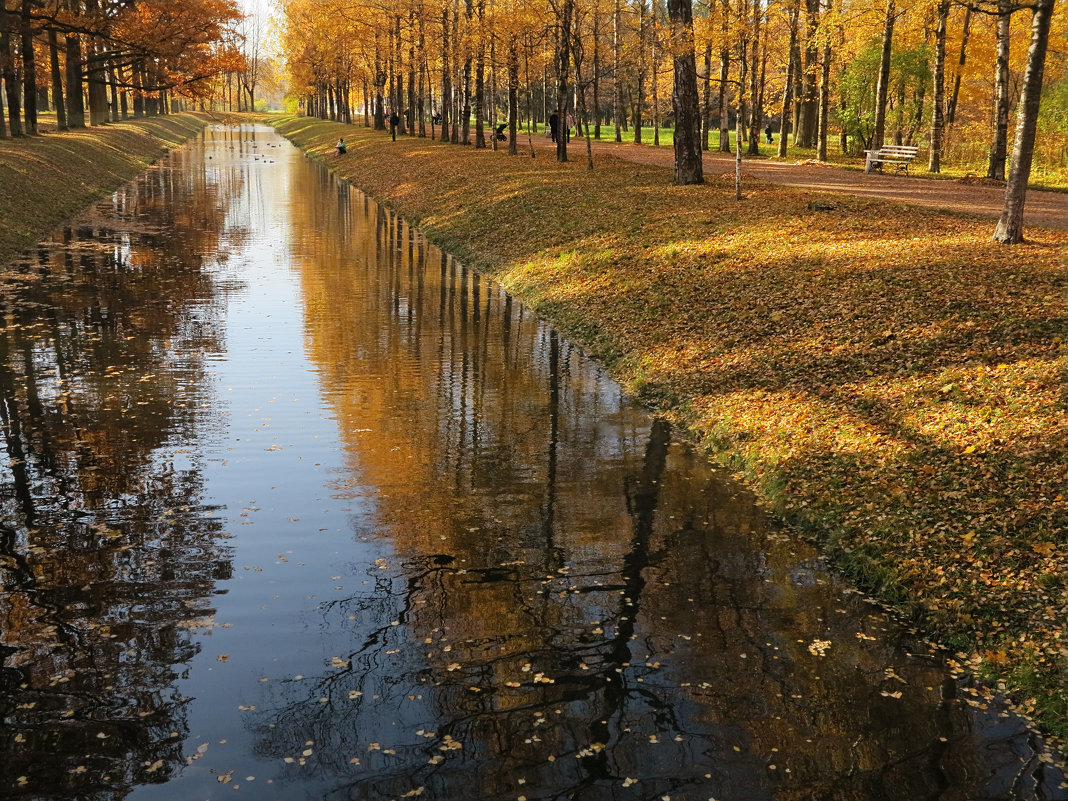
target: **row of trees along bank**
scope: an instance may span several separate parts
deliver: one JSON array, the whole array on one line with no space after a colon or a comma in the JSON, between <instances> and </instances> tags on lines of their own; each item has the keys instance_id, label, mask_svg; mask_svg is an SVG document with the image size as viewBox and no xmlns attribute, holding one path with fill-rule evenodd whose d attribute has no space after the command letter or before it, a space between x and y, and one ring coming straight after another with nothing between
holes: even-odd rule
<instances>
[{"instance_id":1,"label":"row of trees along bank","mask_svg":"<svg viewBox=\"0 0 1068 801\"><path fill-rule=\"evenodd\" d=\"M790 140L825 161L834 128L841 152L857 156L887 143L927 145L929 171L938 173L947 155L970 164L983 152L987 177L1003 180L1008 166L1006 206L994 237L1001 242L1022 242L1023 199L1040 129L1044 165L1064 168L1068 162L1068 34L1062 14L1053 28L1053 0L697 0L572 0L284 0L284 44L291 84L305 113L350 123L362 113L364 124L384 129L389 110L400 112L399 132L481 147L498 143L484 128L506 122L509 153L517 153L519 124L543 125L554 111L562 121L573 117L587 136L631 137L640 144L651 124L654 145L664 124L673 125L677 183L701 183L701 149L709 150L718 129L718 149L730 152L730 129L734 126L740 151L759 156L765 127L780 131L776 153L784 158ZM1051 36L1057 44L1043 104L1043 73ZM1009 147L1009 121L1015 107L1017 118L1015 142ZM567 160L567 137L559 137L557 158ZM1012 46L1029 35L1029 47Z\"/></svg>"},{"instance_id":2,"label":"row of trees along bank","mask_svg":"<svg viewBox=\"0 0 1068 801\"><path fill-rule=\"evenodd\" d=\"M38 114L48 110L56 112L58 129L82 128L128 117L166 113L190 104L202 107L236 81L241 89L237 97L247 97L247 107L252 109L258 72L262 67L258 24L242 15L234 0L0 0L0 76L5 90L0 95L0 137L38 134Z\"/></svg>"}]
</instances>

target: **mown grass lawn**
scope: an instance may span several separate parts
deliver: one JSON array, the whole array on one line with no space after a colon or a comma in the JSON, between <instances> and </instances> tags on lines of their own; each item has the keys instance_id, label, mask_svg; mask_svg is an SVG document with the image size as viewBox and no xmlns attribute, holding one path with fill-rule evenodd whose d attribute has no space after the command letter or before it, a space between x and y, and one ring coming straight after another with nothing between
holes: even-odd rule
<instances>
[{"instance_id":1,"label":"mown grass lawn","mask_svg":"<svg viewBox=\"0 0 1068 801\"><path fill-rule=\"evenodd\" d=\"M701 448L728 465L776 511L820 543L841 571L921 624L965 664L1015 691L1019 707L1061 738L1068 736L1068 352L1064 340L1068 327L1068 232L1029 230L1030 244L1013 248L991 243L991 222L846 196L819 195L750 182L743 202L733 200L733 186L675 187L669 172L610 159L588 173L584 156L569 164L402 137L303 118L274 121L285 135L401 214L471 266L488 271L599 358L624 385L689 428ZM329 153L342 132L350 154L339 159ZM832 210L814 211L808 204L816 198L833 201Z\"/></svg>"}]
</instances>

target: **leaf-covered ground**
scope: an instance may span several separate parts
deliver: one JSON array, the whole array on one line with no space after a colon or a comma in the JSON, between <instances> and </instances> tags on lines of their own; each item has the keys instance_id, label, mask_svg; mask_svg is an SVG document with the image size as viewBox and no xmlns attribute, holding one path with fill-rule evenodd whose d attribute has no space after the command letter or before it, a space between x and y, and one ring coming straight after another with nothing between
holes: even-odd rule
<instances>
[{"instance_id":1,"label":"leaf-covered ground","mask_svg":"<svg viewBox=\"0 0 1068 801\"><path fill-rule=\"evenodd\" d=\"M279 130L405 216L469 265L487 270L598 356L624 384L686 424L707 450L730 465L781 514L820 541L839 566L860 584L910 614L972 667L1016 690L1020 707L1062 738L1068 733L1068 389L1068 303L1068 231L1029 230L1030 244L1010 248L990 242L991 222L841 195L833 197L752 183L739 203L730 184L676 188L668 171L609 161L588 173L580 147L570 165L401 137L397 142L361 128L296 118L283 122ZM338 159L330 151L339 134L349 141L349 154ZM811 210L814 198L833 203L832 210Z\"/></svg>"},{"instance_id":2,"label":"leaf-covered ground","mask_svg":"<svg viewBox=\"0 0 1068 801\"><path fill-rule=\"evenodd\" d=\"M210 118L203 114L180 114L162 117L145 118L61 133L50 132L38 137L0 139L0 265L5 265L19 253L64 221L134 177L162 155L203 129Z\"/></svg>"}]
</instances>

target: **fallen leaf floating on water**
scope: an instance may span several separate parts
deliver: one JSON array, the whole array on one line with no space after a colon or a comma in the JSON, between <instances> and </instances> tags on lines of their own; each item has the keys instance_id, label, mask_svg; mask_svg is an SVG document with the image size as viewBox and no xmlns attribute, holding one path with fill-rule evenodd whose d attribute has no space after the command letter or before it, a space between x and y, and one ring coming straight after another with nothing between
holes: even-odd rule
<instances>
[{"instance_id":1,"label":"fallen leaf floating on water","mask_svg":"<svg viewBox=\"0 0 1068 801\"><path fill-rule=\"evenodd\" d=\"M827 650L831 645L831 641L816 639L807 646L810 653L821 657L825 656Z\"/></svg>"}]
</instances>

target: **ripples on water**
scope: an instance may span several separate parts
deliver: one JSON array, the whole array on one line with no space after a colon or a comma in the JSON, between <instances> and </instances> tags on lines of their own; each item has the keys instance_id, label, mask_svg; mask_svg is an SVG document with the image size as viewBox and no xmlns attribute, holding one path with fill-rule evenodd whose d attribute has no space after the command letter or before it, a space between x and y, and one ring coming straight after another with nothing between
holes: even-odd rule
<instances>
[{"instance_id":1,"label":"ripples on water","mask_svg":"<svg viewBox=\"0 0 1068 801\"><path fill-rule=\"evenodd\" d=\"M511 799L1064 799L1063 778L1019 721L957 684L936 659L894 648L892 626L826 574L814 553L773 529L738 487L714 474L574 349L491 283L439 252L403 223L305 158L267 128L215 128L16 262L0 289L0 414L7 457L0 479L0 713L0 798Z\"/></svg>"}]
</instances>

